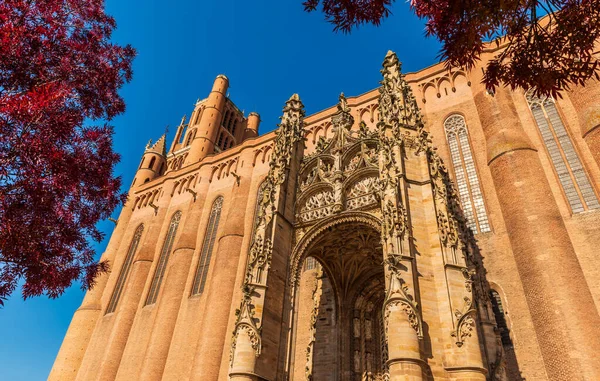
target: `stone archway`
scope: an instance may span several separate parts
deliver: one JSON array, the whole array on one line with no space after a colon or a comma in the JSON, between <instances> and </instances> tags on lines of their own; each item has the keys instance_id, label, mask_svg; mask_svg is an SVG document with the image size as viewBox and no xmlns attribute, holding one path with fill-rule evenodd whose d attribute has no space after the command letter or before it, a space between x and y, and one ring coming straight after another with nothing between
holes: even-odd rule
<instances>
[{"instance_id":1,"label":"stone archway","mask_svg":"<svg viewBox=\"0 0 600 381\"><path fill-rule=\"evenodd\" d=\"M297 345L299 280L304 260L310 256L322 261L324 274L331 285L332 325L336 344L326 350L338 358L327 371L336 380L401 380L420 381L431 378L484 380L490 357L499 359L492 366L497 374L502 375L502 351L485 340L485 353L480 352L485 338L495 337L492 324L479 324L479 316L488 316L484 272L475 242L460 211L459 199L449 179L447 170L437 153L423 124L409 86L404 79L396 56L390 52L384 61L379 101L380 113L376 131L370 131L363 123L355 127L351 110L343 94L331 119L334 134L329 140L320 139L312 152L303 152L303 108L296 94L287 102L275 141L265 188L261 192L242 290L242 299L237 310L230 354L230 379L240 381L303 379L319 379L318 362L311 358L296 361L295 354L307 350ZM312 323L306 329L318 328L319 303L317 313L304 320ZM309 354L314 355L323 341L313 334L310 338L316 346ZM384 342L377 353L377 331ZM360 234L374 232L369 239Z\"/></svg>"},{"instance_id":2,"label":"stone archway","mask_svg":"<svg viewBox=\"0 0 600 381\"><path fill-rule=\"evenodd\" d=\"M386 351L383 339L383 318L381 313L385 294L385 280L381 239L377 219L362 213L343 213L337 218L329 219L311 229L297 247L302 248L293 255L297 262L304 264L295 269L296 280L293 292L294 308L292 355L292 380L312 380L316 381L369 379L383 374L386 357Z\"/></svg>"}]
</instances>

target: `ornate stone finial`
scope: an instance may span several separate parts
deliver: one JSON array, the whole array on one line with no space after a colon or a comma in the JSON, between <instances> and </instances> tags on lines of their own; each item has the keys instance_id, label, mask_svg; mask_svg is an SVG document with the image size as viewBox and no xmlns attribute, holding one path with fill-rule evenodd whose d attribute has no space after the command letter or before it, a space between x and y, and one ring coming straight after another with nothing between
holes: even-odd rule
<instances>
[{"instance_id":1,"label":"ornate stone finial","mask_svg":"<svg viewBox=\"0 0 600 381\"><path fill-rule=\"evenodd\" d=\"M394 136L400 137L400 127L407 127L413 129L417 129L423 126L422 119L416 100L412 93L412 90L406 81L401 71L401 64L395 53L389 51L383 61L381 72L384 78L381 82L379 107L380 111L380 120L378 124L380 131L390 128Z\"/></svg>"},{"instance_id":2,"label":"ornate stone finial","mask_svg":"<svg viewBox=\"0 0 600 381\"><path fill-rule=\"evenodd\" d=\"M383 68L381 71L384 76L389 75L394 75L399 76L401 72L402 66L397 56L394 52L390 50L387 53L382 64Z\"/></svg>"},{"instance_id":3,"label":"ornate stone finial","mask_svg":"<svg viewBox=\"0 0 600 381\"><path fill-rule=\"evenodd\" d=\"M145 147L145 150L147 150L151 147L152 143L152 139L149 139L149 140Z\"/></svg>"},{"instance_id":4,"label":"ornate stone finial","mask_svg":"<svg viewBox=\"0 0 600 381\"><path fill-rule=\"evenodd\" d=\"M184 125L187 117L187 115L184 115L181 120L180 125L180 126Z\"/></svg>"},{"instance_id":5,"label":"ornate stone finial","mask_svg":"<svg viewBox=\"0 0 600 381\"><path fill-rule=\"evenodd\" d=\"M305 114L303 103L302 103L298 94L293 94L286 102L283 108L283 114L280 118L281 122L278 126L280 127L277 133L278 135L282 133L286 135L290 138L289 142L292 144L304 138L303 121ZM282 147L287 144L278 144ZM278 148L276 143L276 149Z\"/></svg>"},{"instance_id":6,"label":"ornate stone finial","mask_svg":"<svg viewBox=\"0 0 600 381\"><path fill-rule=\"evenodd\" d=\"M284 114L285 113L289 111L298 111L302 109L303 109L303 105L298 94L294 93L288 100L285 105L283 109Z\"/></svg>"}]
</instances>

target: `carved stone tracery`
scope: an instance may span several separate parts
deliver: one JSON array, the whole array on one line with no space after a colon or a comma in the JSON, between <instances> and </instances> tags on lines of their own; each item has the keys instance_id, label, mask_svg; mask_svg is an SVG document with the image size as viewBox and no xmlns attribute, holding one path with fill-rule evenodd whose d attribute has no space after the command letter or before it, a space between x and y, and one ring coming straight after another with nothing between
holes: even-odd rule
<instances>
[{"instance_id":1,"label":"carved stone tracery","mask_svg":"<svg viewBox=\"0 0 600 381\"><path fill-rule=\"evenodd\" d=\"M296 218L296 223L304 225L342 212L346 210L370 208L378 204L378 189L375 174L377 170L377 151L378 147L376 135L368 131L363 123L359 132L351 130L354 121L346 100L342 92L338 106L338 110L331 118L332 129L334 134L331 139L321 139L313 154L305 156L299 176L300 182L297 193ZM301 230L297 230L296 241L300 239Z\"/></svg>"},{"instance_id":2,"label":"carved stone tracery","mask_svg":"<svg viewBox=\"0 0 600 381\"><path fill-rule=\"evenodd\" d=\"M354 122L345 96L341 93L336 113L331 117L331 138L320 137L313 153L301 161L295 197L294 246L290 260L290 299L294 300L303 260L308 256L317 257L331 277L340 293L347 293L383 260L386 292L382 304L382 345L381 356L385 356L385 372L376 376L367 372L362 375L366 379L389 379L387 358L388 328L390 324L409 324L420 340L424 335L417 283L416 259L412 251L410 212L403 163L408 154L417 157L424 153L429 171L441 246L444 253L444 264L450 264L465 276L464 290L454 290L450 298L454 324L451 335L459 349L469 337L477 334L476 321L480 309L486 307L488 285L472 232L468 228L461 211L458 197L447 168L432 144L411 89L400 70L400 64L395 54L389 52L383 64L378 110L377 131L368 130L365 123L360 123L357 131L351 129ZM232 347L232 359L237 339L241 332L247 333L257 357L260 353L261 316L255 316L258 290L266 284L272 249L269 235L281 184L287 179L285 170L293 159L290 154L293 145L303 139L301 128L303 112L290 106L291 98L286 105L271 157L269 174L261 196L250 250L242 303L238 314ZM310 365L313 347L307 347L306 379L312 378ZM362 225L375 234L365 235L355 227ZM464 301L463 307L456 307L453 300Z\"/></svg>"}]
</instances>

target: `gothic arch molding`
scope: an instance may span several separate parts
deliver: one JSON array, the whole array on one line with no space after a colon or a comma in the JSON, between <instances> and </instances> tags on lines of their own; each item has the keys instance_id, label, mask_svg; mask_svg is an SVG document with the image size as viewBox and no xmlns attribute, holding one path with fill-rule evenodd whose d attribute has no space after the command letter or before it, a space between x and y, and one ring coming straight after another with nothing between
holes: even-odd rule
<instances>
[{"instance_id":1,"label":"gothic arch molding","mask_svg":"<svg viewBox=\"0 0 600 381\"><path fill-rule=\"evenodd\" d=\"M291 259L291 269L290 273L292 286L297 285L301 272L303 262L306 258L312 243L324 232L328 229L340 225L348 223L356 223L366 225L374 229L377 233L381 234L381 220L375 216L369 213L357 211L350 211L322 219L310 228L307 232L298 242L293 249Z\"/></svg>"}]
</instances>

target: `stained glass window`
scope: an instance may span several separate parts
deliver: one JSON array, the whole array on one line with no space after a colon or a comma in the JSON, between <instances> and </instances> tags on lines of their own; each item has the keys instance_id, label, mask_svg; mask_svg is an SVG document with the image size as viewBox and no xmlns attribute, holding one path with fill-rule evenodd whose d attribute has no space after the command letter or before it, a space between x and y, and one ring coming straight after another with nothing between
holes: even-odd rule
<instances>
[{"instance_id":1,"label":"stained glass window","mask_svg":"<svg viewBox=\"0 0 600 381\"><path fill-rule=\"evenodd\" d=\"M192 288L192 295L200 295L204 290L205 285L214 245L222 208L223 202L223 197L218 197L213 204L211 211L202 249Z\"/></svg>"},{"instance_id":2,"label":"stained glass window","mask_svg":"<svg viewBox=\"0 0 600 381\"><path fill-rule=\"evenodd\" d=\"M467 128L465 120L463 116L455 114L447 118L444 124L447 139L449 146L462 209L469 226L474 233L483 232L488 232L491 230L481 189L469 140Z\"/></svg>"},{"instance_id":3,"label":"stained glass window","mask_svg":"<svg viewBox=\"0 0 600 381\"><path fill-rule=\"evenodd\" d=\"M545 146L571 209L573 213L579 213L587 210L600 208L600 204L583 166L559 114L554 100L548 97L542 98L533 95L531 89L526 95L528 103L542 137Z\"/></svg>"},{"instance_id":4,"label":"stained glass window","mask_svg":"<svg viewBox=\"0 0 600 381\"><path fill-rule=\"evenodd\" d=\"M120 272L114 289L110 299L106 310L106 314L114 312L121 296L131 267L135 253L139 244L140 239L144 229L143 225L139 225L135 232Z\"/></svg>"},{"instance_id":5,"label":"stained glass window","mask_svg":"<svg viewBox=\"0 0 600 381\"><path fill-rule=\"evenodd\" d=\"M162 247L161 253L159 259L146 301L145 305L155 304L160 288L161 284L165 274L168 262L181 216L181 212L177 211L173 216L170 223L168 232Z\"/></svg>"}]
</instances>

